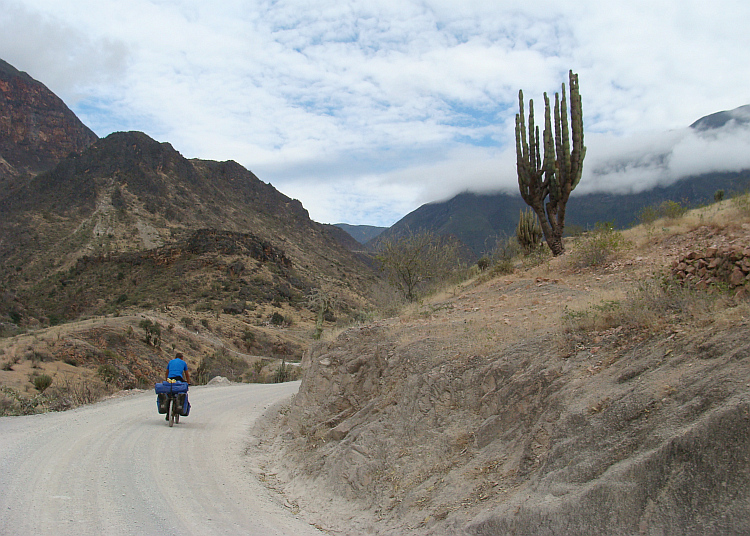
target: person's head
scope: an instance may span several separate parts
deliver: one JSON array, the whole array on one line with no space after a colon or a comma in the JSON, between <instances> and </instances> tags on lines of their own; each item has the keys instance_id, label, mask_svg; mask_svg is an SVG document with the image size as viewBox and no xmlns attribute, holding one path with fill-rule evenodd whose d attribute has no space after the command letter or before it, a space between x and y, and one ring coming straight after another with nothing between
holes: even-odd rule
<instances>
[{"instance_id":1,"label":"person's head","mask_svg":"<svg viewBox=\"0 0 750 536\"><path fill-rule=\"evenodd\" d=\"M176 359L180 359L184 360L184 357L182 353L181 352L177 352L175 356Z\"/></svg>"}]
</instances>

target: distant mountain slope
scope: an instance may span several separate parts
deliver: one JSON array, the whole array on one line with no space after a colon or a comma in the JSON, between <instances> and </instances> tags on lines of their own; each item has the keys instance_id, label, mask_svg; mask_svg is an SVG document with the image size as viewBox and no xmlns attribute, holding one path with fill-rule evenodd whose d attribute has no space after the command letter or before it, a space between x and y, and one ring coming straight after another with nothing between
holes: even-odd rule
<instances>
[{"instance_id":1,"label":"distant mountain slope","mask_svg":"<svg viewBox=\"0 0 750 536\"><path fill-rule=\"evenodd\" d=\"M387 229L386 227L382 227L365 225L353 225L342 223L338 223L334 226L341 228L356 240L359 244L364 244L373 239Z\"/></svg>"},{"instance_id":2,"label":"distant mountain slope","mask_svg":"<svg viewBox=\"0 0 750 536\"><path fill-rule=\"evenodd\" d=\"M80 152L97 140L97 136L77 118L64 102L41 83L0 59L0 196L7 192L22 178L49 169L71 152Z\"/></svg>"},{"instance_id":3,"label":"distant mountain slope","mask_svg":"<svg viewBox=\"0 0 750 536\"><path fill-rule=\"evenodd\" d=\"M425 229L439 234L456 236L479 256L492 249L498 236L514 236L520 210L527 207L516 190L512 193L484 194L462 193L447 201L427 204L407 215L367 245L375 249L379 240ZM592 228L597 222L613 222L619 229L638 223L639 214L647 207L659 204L665 201L675 201L689 207L713 202L716 190L724 190L728 196L734 192L743 192L750 188L750 169L737 172L717 172L685 177L667 186L661 186L633 194L617 194L603 193L581 194L575 191L571 194L566 215L566 228L571 229L577 226L585 229ZM750 124L750 104L733 110L720 112L704 117L693 123L690 128L700 131L725 128L730 122L742 126Z\"/></svg>"},{"instance_id":4,"label":"distant mountain slope","mask_svg":"<svg viewBox=\"0 0 750 536\"><path fill-rule=\"evenodd\" d=\"M0 286L17 291L28 301L47 308L66 302L69 312L56 310L55 315L72 318L84 311L102 313L114 297L150 294L162 303L195 303L196 294L207 296L206 279L228 280L208 293L217 308L224 303L280 299L275 289L288 288L281 294L298 305L310 288L324 287L339 295L341 306L356 307L365 293L372 270L342 243L343 230L313 222L299 201L290 199L237 163L186 159L168 143L160 143L139 132L121 132L106 136L80 154L70 154L53 169L34 177L0 201ZM188 285L184 292L164 293L173 277L204 282ZM202 247L194 251L188 246L202 229L202 241L228 243L226 247ZM246 242L268 252L250 260ZM112 273L119 272L121 284L112 280ZM61 285L68 289L63 295L54 290ZM159 248L167 254L144 254ZM266 259L287 258L283 264ZM148 286L157 281L164 283L154 288ZM58 296L50 303L46 296ZM154 304L153 298L141 302Z\"/></svg>"},{"instance_id":5,"label":"distant mountain slope","mask_svg":"<svg viewBox=\"0 0 750 536\"><path fill-rule=\"evenodd\" d=\"M514 236L520 210L524 210L526 206L519 194L483 194L464 193L444 202L423 205L403 218L368 245L375 248L379 239L395 236L411 231L427 230L441 234L454 235L472 249L478 257L492 249L498 236ZM578 195L574 192L569 199L566 221L566 228L570 229L577 225L588 230L600 222L613 222L617 228L624 228L637 223L640 212L645 208L667 201L676 201L688 206L696 206L712 202L716 191L722 189L727 193L744 191L750 188L750 170L736 173L716 173L686 178L666 187L659 187L635 194L611 194L601 193Z\"/></svg>"},{"instance_id":6,"label":"distant mountain slope","mask_svg":"<svg viewBox=\"0 0 750 536\"><path fill-rule=\"evenodd\" d=\"M697 130L702 131L720 128L725 126L729 121L733 120L739 124L745 124L750 123L750 105L745 105L732 110L718 112L701 118L694 122L690 127Z\"/></svg>"}]
</instances>

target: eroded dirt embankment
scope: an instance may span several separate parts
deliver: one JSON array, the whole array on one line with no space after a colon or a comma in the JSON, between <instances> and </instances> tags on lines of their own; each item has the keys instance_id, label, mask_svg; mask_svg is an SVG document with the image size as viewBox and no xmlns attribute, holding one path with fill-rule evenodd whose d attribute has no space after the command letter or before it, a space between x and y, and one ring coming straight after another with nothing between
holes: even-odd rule
<instances>
[{"instance_id":1,"label":"eroded dirt embankment","mask_svg":"<svg viewBox=\"0 0 750 536\"><path fill-rule=\"evenodd\" d=\"M350 535L377 528L375 533L466 534L740 534L750 532L750 386L750 329L745 322L723 333L701 332L660 337L614 351L584 349L569 358L558 357L551 340L542 336L489 356L468 356L461 360L444 356L428 342L400 346L385 327L375 326L347 332L338 341L316 347L306 362L309 371L302 389L277 429L284 431L275 445L291 463L275 469L283 487L304 511ZM333 507L339 497L350 501L348 528L339 524L343 506Z\"/></svg>"},{"instance_id":2,"label":"eroded dirt embankment","mask_svg":"<svg viewBox=\"0 0 750 536\"><path fill-rule=\"evenodd\" d=\"M750 327L746 304L725 313L701 313L686 322L666 322L657 329L613 326L575 337L561 331L560 319L584 300L601 306L603 316L607 299L646 277L636 269L652 259L639 259L638 266L626 259L599 273L568 273L557 278L522 275L492 280L420 309L420 313L345 331L335 340L313 346L303 361L305 376L299 393L277 418L255 431L269 481L312 519L340 534L555 534L750 534ZM651 264L670 266L669 256Z\"/></svg>"}]
</instances>

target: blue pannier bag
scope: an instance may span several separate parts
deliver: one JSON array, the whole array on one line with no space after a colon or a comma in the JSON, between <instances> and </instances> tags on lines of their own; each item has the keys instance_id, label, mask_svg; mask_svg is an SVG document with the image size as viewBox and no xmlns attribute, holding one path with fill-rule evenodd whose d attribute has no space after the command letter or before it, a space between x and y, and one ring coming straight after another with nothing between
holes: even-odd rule
<instances>
[{"instance_id":1,"label":"blue pannier bag","mask_svg":"<svg viewBox=\"0 0 750 536\"><path fill-rule=\"evenodd\" d=\"M166 381L158 383L155 384L155 390L156 394L165 393L165 394L172 393L186 393L188 390L188 382L173 381L173 382Z\"/></svg>"},{"instance_id":2,"label":"blue pannier bag","mask_svg":"<svg viewBox=\"0 0 750 536\"><path fill-rule=\"evenodd\" d=\"M189 402L187 393L183 395L180 395L181 400L180 409L180 415L183 416L188 416L190 411L190 407L191 407Z\"/></svg>"}]
</instances>

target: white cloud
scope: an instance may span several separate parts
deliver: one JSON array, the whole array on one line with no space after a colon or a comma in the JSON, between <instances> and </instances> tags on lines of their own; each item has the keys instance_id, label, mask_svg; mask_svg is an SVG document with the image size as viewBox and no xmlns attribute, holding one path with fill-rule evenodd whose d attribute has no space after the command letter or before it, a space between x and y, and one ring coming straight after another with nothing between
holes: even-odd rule
<instances>
[{"instance_id":1,"label":"white cloud","mask_svg":"<svg viewBox=\"0 0 750 536\"><path fill-rule=\"evenodd\" d=\"M98 91L97 86L110 84L124 72L128 53L127 46L124 42L102 36L88 35L67 21L27 7L22 3L12 0L0 0L0 57L18 69L27 72L64 99L69 106L73 106L79 101Z\"/></svg>"},{"instance_id":2,"label":"white cloud","mask_svg":"<svg viewBox=\"0 0 750 536\"><path fill-rule=\"evenodd\" d=\"M516 188L513 125L518 89L539 103L543 92L558 91L570 67L580 74L588 150L583 187L639 187L686 171L735 162L744 142L713 141L678 132L700 116L750 103L750 33L746 29L750 6L745 0L678 0L489 2L478 0L225 0L217 4L189 0L77 0L0 0L0 57L42 81L61 96L100 135L123 129L142 130L161 141L168 141L188 157L236 160L288 195L299 197L316 220L388 225L422 203L469 189ZM639 164L613 168L630 154ZM641 132L670 132L666 138ZM656 159L666 150L668 162Z\"/></svg>"}]
</instances>

